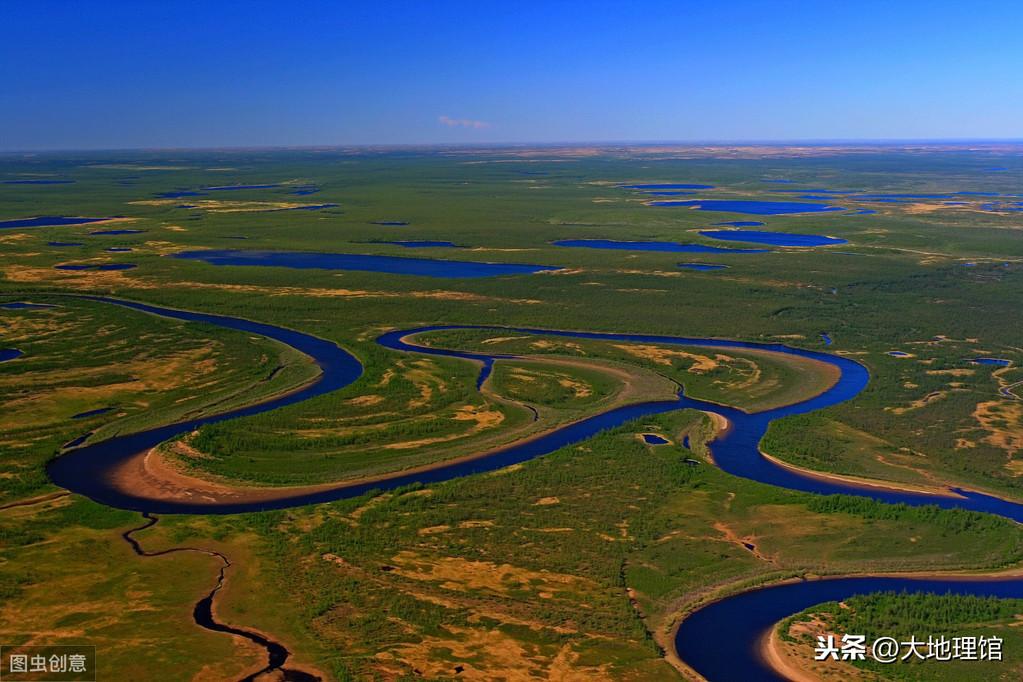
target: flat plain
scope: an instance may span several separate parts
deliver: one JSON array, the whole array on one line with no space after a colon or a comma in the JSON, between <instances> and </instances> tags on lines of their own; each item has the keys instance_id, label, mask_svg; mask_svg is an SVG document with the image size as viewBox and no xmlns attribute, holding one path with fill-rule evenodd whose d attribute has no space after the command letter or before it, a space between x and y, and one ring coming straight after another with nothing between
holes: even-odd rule
<instances>
[{"instance_id":1,"label":"flat plain","mask_svg":"<svg viewBox=\"0 0 1023 682\"><path fill-rule=\"evenodd\" d=\"M0 362L0 640L11 645L89 641L99 648L102 679L142 679L158 667L177 679L241 679L263 669L287 679L675 679L695 673L674 654L674 627L698 606L752 587L800 578L863 574L1013 571L1023 562L1023 533L1017 523L995 515L787 490L722 472L712 454L720 423L695 408L648 414L497 471L378 490L321 504L235 514L158 514L159 523L128 535L149 552L182 547L201 550L139 556L122 534L147 524L141 513L102 505L49 483L45 463L74 447L289 395L321 372L309 356L263 336L126 309L81 296L101 296L262 322L333 341L359 360L363 373L341 389L276 409L190 429L145 454L153 479L126 481L132 487L195 479L215 490L330 486L434 468L546 436L605 413L685 396L753 414L785 408L828 391L839 379L833 364L776 350L779 345L855 360L870 372L866 388L849 401L772 420L759 449L800 472L944 495L957 488L1023 503L1023 149L1012 146L856 146L841 147L581 147L148 152L0 157L0 347L18 356ZM775 638L791 662L813 658L807 622L863 627L856 614L884 611L895 632L927 626L1006 632L1006 661L997 666L939 668L943 679L1019 679L1023 654L1012 646L1019 602L952 596L940 608L978 615L972 621L922 621L917 597L887 593L812 608L780 624ZM285 646L288 663L268 666L263 644L196 624L192 609L217 585L222 556L230 560L212 617ZM873 679L935 679L931 667L846 665L834 674ZM406 340L438 354L397 351L377 343L384 333L439 325ZM549 335L541 330L692 338L691 344ZM714 238L714 231L739 229L803 237L753 241ZM480 363L449 352L498 357L480 386ZM698 339L737 340L766 346L725 348L699 344ZM627 248L579 248L578 239L630 243ZM721 269L678 267L695 260Z\"/></svg>"}]
</instances>

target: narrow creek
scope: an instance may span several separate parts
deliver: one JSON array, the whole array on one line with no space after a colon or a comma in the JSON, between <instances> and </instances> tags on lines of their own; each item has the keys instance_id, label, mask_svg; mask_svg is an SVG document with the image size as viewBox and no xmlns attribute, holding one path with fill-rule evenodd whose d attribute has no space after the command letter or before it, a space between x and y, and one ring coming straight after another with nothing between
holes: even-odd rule
<instances>
[{"instance_id":1,"label":"narrow creek","mask_svg":"<svg viewBox=\"0 0 1023 682\"><path fill-rule=\"evenodd\" d=\"M193 610L193 618L196 624L205 629L246 639L266 650L267 658L267 666L243 678L238 682L253 682L262 676L279 671L278 679L288 682L322 682L320 677L303 671L283 667L290 655L289 650L283 645L259 633L227 625L216 620L213 614L213 606L214 600L225 584L228 569L233 565L226 555L215 550L193 547L177 547L156 551L146 551L134 534L151 528L158 523L159 518L144 511L142 515L147 521L142 525L123 532L122 537L131 547L135 554L141 557L158 557L176 553L195 552L217 558L221 563L216 584L209 593L197 602Z\"/></svg>"}]
</instances>

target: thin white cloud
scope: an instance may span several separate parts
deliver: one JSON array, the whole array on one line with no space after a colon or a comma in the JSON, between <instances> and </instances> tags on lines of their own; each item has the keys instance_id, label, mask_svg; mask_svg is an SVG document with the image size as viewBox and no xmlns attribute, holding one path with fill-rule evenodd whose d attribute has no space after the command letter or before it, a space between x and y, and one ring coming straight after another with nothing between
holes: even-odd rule
<instances>
[{"instance_id":1,"label":"thin white cloud","mask_svg":"<svg viewBox=\"0 0 1023 682\"><path fill-rule=\"evenodd\" d=\"M439 123L448 127L457 128L483 129L491 127L490 123L483 121L468 119L458 119L449 117L445 115L438 116Z\"/></svg>"}]
</instances>

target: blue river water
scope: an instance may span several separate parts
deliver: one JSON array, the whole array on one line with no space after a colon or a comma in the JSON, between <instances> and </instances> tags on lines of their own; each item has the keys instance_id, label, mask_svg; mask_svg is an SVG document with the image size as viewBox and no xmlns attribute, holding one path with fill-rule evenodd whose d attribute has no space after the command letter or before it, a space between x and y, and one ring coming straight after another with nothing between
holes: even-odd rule
<instances>
[{"instance_id":1,"label":"blue river water","mask_svg":"<svg viewBox=\"0 0 1023 682\"><path fill-rule=\"evenodd\" d=\"M202 250L176 253L173 257L181 259L199 260L218 266L271 266L304 269L350 270L415 275L444 278L472 278L535 273L542 271L559 269L557 267L514 263L496 263L337 253L226 250Z\"/></svg>"},{"instance_id":2,"label":"blue river water","mask_svg":"<svg viewBox=\"0 0 1023 682\"><path fill-rule=\"evenodd\" d=\"M351 484L259 503L204 503L184 500L152 500L112 484L109 474L119 463L161 442L206 424L258 413L292 404L347 386L360 377L363 369L356 358L335 344L301 332L237 318L163 308L152 305L93 296L80 297L175 319L196 321L265 336L287 344L311 357L322 370L318 378L298 391L229 412L121 436L71 449L48 463L47 470L54 483L110 506L154 513L188 513L221 514L285 508L357 496L374 489L391 489L416 482L431 483L497 469L541 456L637 418L687 408L717 413L727 418L731 426L709 446L716 465L730 474L784 488L818 494L853 494L885 502L969 509L996 514L1019 522L1023 521L1023 505L969 491L951 490L948 496L883 488L817 478L779 466L761 455L757 446L771 421L784 416L815 411L853 398L868 384L867 368L849 358L780 345L689 337L564 331L514 327L501 330L558 337L727 348L754 348L826 362L841 370L839 379L829 390L802 402L753 414L679 395L676 399L620 407L559 428L535 438L483 454L475 459L443 464L426 471L400 473L370 482ZM858 577L796 582L747 591L700 608L682 622L674 641L681 659L710 680L780 680L758 656L757 643L776 621L814 604L879 590L948 592L1023 597L1023 579L911 578ZM480 385L496 359L504 356L419 346L408 338L431 331L479 328L465 325L434 325L383 333L376 342L395 351L462 358L481 363Z\"/></svg>"},{"instance_id":3,"label":"blue river water","mask_svg":"<svg viewBox=\"0 0 1023 682\"><path fill-rule=\"evenodd\" d=\"M762 215L777 215L807 213L831 212L845 210L843 207L820 203L777 201L737 200L709 200L697 199L695 200L669 201L653 201L648 203L649 206L664 207L682 207L704 211L713 211Z\"/></svg>"},{"instance_id":4,"label":"blue river water","mask_svg":"<svg viewBox=\"0 0 1023 682\"><path fill-rule=\"evenodd\" d=\"M942 594L950 593L1018 598L1023 597L1023 580L1010 578L987 578L983 579L955 578L928 579L920 578L855 577L795 582L741 593L701 608L683 620L676 635L676 651L683 660L710 681L784 682L787 678L777 674L759 659L757 645L775 623L793 614L822 602L846 600L852 596L884 591L928 592Z\"/></svg>"},{"instance_id":5,"label":"blue river water","mask_svg":"<svg viewBox=\"0 0 1023 682\"><path fill-rule=\"evenodd\" d=\"M0 304L0 308L11 310L28 310L49 309L57 306L50 304L41 304L19 301Z\"/></svg>"},{"instance_id":6,"label":"blue river water","mask_svg":"<svg viewBox=\"0 0 1023 682\"><path fill-rule=\"evenodd\" d=\"M679 263L676 265L680 268L702 271L710 271L728 268L729 266L721 264L687 262L689 263Z\"/></svg>"}]
</instances>

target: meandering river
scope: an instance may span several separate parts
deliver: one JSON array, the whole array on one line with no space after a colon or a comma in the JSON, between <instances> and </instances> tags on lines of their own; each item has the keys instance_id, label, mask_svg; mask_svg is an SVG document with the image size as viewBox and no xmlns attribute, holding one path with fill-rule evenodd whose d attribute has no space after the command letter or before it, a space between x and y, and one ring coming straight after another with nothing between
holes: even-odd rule
<instances>
[{"instance_id":1,"label":"meandering river","mask_svg":"<svg viewBox=\"0 0 1023 682\"><path fill-rule=\"evenodd\" d=\"M307 354L322 369L320 376L300 389L264 402L212 416L177 423L74 448L48 463L48 471L54 483L108 505L150 513L222 514L285 508L357 496L371 489L390 489L415 482L431 483L496 469L541 456L638 417L688 408L717 413L730 421L730 428L709 446L716 464L730 474L789 489L821 494L845 493L870 497L884 502L971 509L1023 521L1023 505L972 492L955 490L943 496L821 479L780 466L762 456L757 447L772 419L817 410L851 399L867 385L868 370L852 359L780 345L689 337L504 328L508 331L562 337L724 348L754 348L826 362L840 369L840 379L822 394L797 404L753 414L679 395L677 399L624 406L558 428L539 437L482 454L478 458L438 465L431 469L358 484L344 484L328 489L257 503L200 504L183 500L154 500L114 486L110 474L119 464L159 443L209 423L260 413L321 395L349 385L360 377L363 369L357 359L338 345L302 332L232 317L191 312L103 297L82 296L87 299L176 319L203 322L272 338ZM685 618L677 632L674 645L683 661L710 680L775 680L780 679L758 656L758 642L775 622L814 604L881 590L950 592L1023 598L1023 578L908 578L854 577L798 582L746 591L703 607ZM384 333L376 342L393 350L467 359L481 363L480 386L499 356L419 346L409 340L413 335L432 331L481 327L435 325Z\"/></svg>"}]
</instances>

